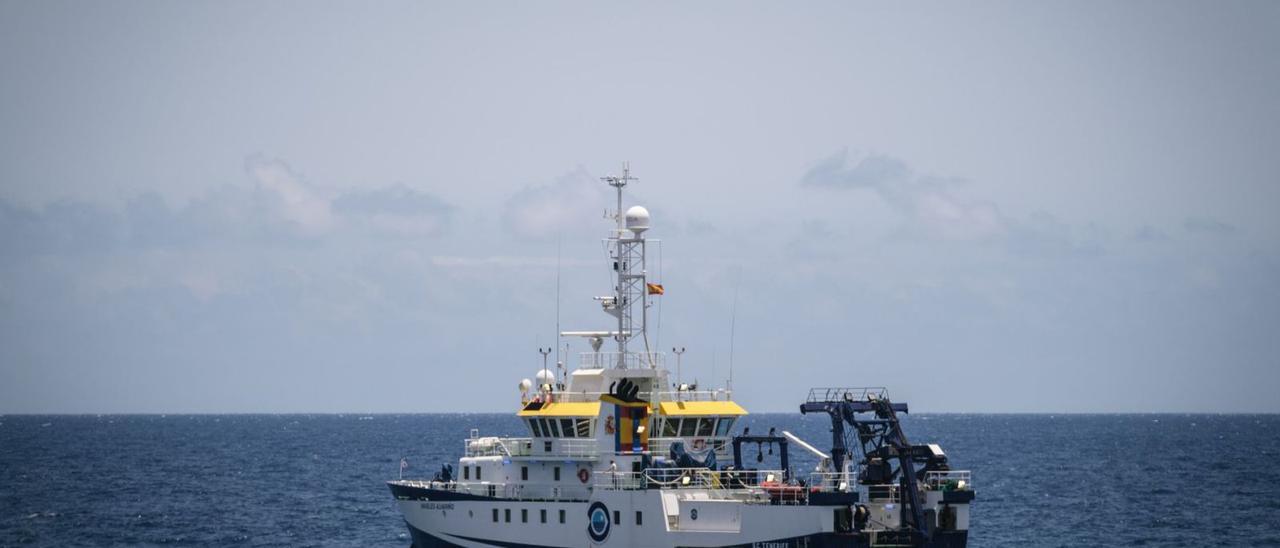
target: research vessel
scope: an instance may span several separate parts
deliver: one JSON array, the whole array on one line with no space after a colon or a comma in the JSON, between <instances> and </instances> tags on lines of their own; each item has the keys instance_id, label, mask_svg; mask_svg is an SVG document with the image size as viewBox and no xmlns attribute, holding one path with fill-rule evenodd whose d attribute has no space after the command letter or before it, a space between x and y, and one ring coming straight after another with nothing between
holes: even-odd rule
<instances>
[{"instance_id":1,"label":"research vessel","mask_svg":"<svg viewBox=\"0 0 1280 548\"><path fill-rule=\"evenodd\" d=\"M646 267L648 211L639 205L623 210L623 188L636 180L625 165L621 175L602 178L617 191L614 225L606 240L614 293L595 298L611 320L608 330L560 332L561 337L586 339L592 351L581 353L572 368L560 363L539 369L532 379L521 380L518 416L528 436L489 437L474 429L464 438L457 466L445 463L433 478L387 481L416 547L556 547L579 546L650 547L789 547L966 546L974 490L969 471L951 469L946 455L937 444L912 444L903 431L897 415L909 411L905 403L891 401L885 388L814 388L800 402L800 413L827 414L831 427L831 447L824 451L788 432L752 433L738 424L747 413L728 388L708 389L674 381L668 373L665 354L652 351L646 331L647 310L665 288L649 280ZM776 469L759 469L743 459L743 446L778 448ZM790 452L794 447L814 455L818 466L802 471L792 470Z\"/></svg>"}]
</instances>

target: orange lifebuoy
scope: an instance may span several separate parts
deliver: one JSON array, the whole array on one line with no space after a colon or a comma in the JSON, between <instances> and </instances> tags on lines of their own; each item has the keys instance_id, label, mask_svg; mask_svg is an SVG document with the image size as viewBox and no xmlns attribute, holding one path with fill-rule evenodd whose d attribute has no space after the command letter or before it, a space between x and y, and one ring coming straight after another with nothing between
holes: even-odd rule
<instances>
[{"instance_id":1,"label":"orange lifebuoy","mask_svg":"<svg viewBox=\"0 0 1280 548\"><path fill-rule=\"evenodd\" d=\"M587 483L589 479L590 474L585 468L581 468L578 472L578 477L583 484Z\"/></svg>"}]
</instances>

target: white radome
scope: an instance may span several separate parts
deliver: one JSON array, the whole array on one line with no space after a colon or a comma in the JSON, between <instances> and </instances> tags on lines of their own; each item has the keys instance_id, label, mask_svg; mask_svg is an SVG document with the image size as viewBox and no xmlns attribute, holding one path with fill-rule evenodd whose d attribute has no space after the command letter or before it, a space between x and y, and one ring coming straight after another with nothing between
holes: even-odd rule
<instances>
[{"instance_id":1,"label":"white radome","mask_svg":"<svg viewBox=\"0 0 1280 548\"><path fill-rule=\"evenodd\" d=\"M549 370L539 370L535 376L538 386L555 384L555 374Z\"/></svg>"},{"instance_id":2,"label":"white radome","mask_svg":"<svg viewBox=\"0 0 1280 548\"><path fill-rule=\"evenodd\" d=\"M526 378L521 380L519 384L519 388L522 393L527 393L531 389L532 385L532 381Z\"/></svg>"},{"instance_id":3,"label":"white radome","mask_svg":"<svg viewBox=\"0 0 1280 548\"><path fill-rule=\"evenodd\" d=\"M650 215L646 208L637 205L628 209L625 214L625 227L638 235L650 227Z\"/></svg>"}]
</instances>

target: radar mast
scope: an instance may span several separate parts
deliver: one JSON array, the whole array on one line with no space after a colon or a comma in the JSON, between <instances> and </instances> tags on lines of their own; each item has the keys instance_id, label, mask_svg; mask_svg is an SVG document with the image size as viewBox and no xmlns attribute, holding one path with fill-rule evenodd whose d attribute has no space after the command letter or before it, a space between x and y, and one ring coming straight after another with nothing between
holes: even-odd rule
<instances>
[{"instance_id":1,"label":"radar mast","mask_svg":"<svg viewBox=\"0 0 1280 548\"><path fill-rule=\"evenodd\" d=\"M630 174L629 163L624 163L622 175L601 177L603 181L616 189L617 207L613 214L616 226L608 240L615 284L613 296L600 298L605 312L617 318L618 328L614 335L618 352L616 367L626 369L629 365L655 367L649 352L645 326L647 315L647 289L645 263L646 242L643 232L649 228L649 215L647 210L640 206L634 206L624 212L622 208L622 191L630 182L638 180ZM646 347L644 352L632 358L627 347L628 343L639 335ZM640 309L637 315L634 308L638 303Z\"/></svg>"}]
</instances>

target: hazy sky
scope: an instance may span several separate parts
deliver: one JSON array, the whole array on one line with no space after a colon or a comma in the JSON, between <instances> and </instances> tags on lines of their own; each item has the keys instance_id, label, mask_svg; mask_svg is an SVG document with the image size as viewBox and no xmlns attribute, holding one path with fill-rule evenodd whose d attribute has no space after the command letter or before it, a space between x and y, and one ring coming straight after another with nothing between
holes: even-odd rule
<instances>
[{"instance_id":1,"label":"hazy sky","mask_svg":"<svg viewBox=\"0 0 1280 548\"><path fill-rule=\"evenodd\" d=\"M733 362L738 399L751 410L795 410L809 386L888 386L892 395L925 411L1280 411L1280 2L1266 2L662 3L64 2L0 0L0 412L514 411L519 379L532 376L555 333L557 237L562 240L562 324L566 330L610 327L591 296L609 293L602 245L609 192L598 179L629 159L639 179L627 200L648 206L662 247L660 348L685 345L685 375L708 386L728 376L730 311L739 285Z\"/></svg>"}]
</instances>

